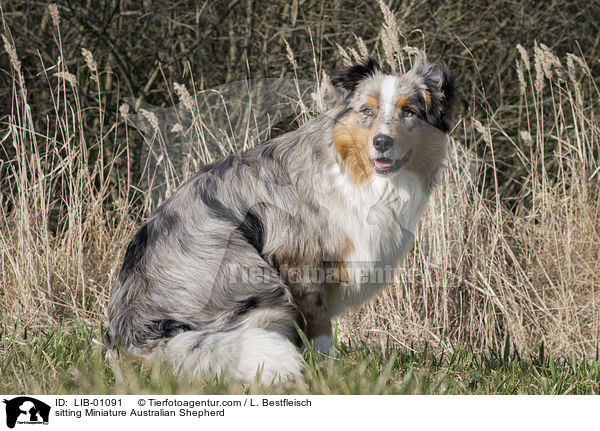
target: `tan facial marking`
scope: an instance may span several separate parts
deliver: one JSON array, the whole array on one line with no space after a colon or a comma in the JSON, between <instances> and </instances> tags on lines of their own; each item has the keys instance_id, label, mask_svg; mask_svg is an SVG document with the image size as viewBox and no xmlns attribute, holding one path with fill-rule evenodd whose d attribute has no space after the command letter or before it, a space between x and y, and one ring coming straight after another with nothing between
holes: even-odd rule
<instances>
[{"instance_id":1,"label":"tan facial marking","mask_svg":"<svg viewBox=\"0 0 600 431\"><path fill-rule=\"evenodd\" d=\"M370 108L372 111L374 115L376 115L378 111L378 99L375 97L371 95L367 98L366 106Z\"/></svg>"},{"instance_id":2,"label":"tan facial marking","mask_svg":"<svg viewBox=\"0 0 600 431\"><path fill-rule=\"evenodd\" d=\"M409 96L401 96L396 103L396 108L398 113L409 106L410 106L410 101L408 97Z\"/></svg>"},{"instance_id":3,"label":"tan facial marking","mask_svg":"<svg viewBox=\"0 0 600 431\"><path fill-rule=\"evenodd\" d=\"M375 127L367 128L361 127L361 122L357 113L352 113L340 122L336 127L334 131L333 141L334 147L340 156L344 165L348 172L351 179L358 185L362 184L372 176L373 172L373 168L369 160L369 154L370 144L374 135Z\"/></svg>"},{"instance_id":4,"label":"tan facial marking","mask_svg":"<svg viewBox=\"0 0 600 431\"><path fill-rule=\"evenodd\" d=\"M429 91L427 90L425 90L424 93L425 101L425 105L428 106L430 104L431 100L431 95Z\"/></svg>"},{"instance_id":5,"label":"tan facial marking","mask_svg":"<svg viewBox=\"0 0 600 431\"><path fill-rule=\"evenodd\" d=\"M429 91L428 90L424 90L425 108L425 112L428 112L428 109L430 105L431 99L431 95Z\"/></svg>"}]
</instances>

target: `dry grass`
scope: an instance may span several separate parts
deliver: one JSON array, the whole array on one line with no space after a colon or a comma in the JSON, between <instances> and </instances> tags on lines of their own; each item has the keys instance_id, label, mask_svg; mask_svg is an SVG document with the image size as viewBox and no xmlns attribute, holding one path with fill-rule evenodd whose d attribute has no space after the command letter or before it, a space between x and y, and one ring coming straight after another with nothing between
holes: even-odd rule
<instances>
[{"instance_id":1,"label":"dry grass","mask_svg":"<svg viewBox=\"0 0 600 431\"><path fill-rule=\"evenodd\" d=\"M508 108L516 113L520 131L515 137L494 109L488 109L486 118L460 118L453 132L446 172L420 227L413 249L403 265L402 278L374 301L340 321L341 334L393 340L405 346L427 342L444 347L465 343L479 349L500 348L508 335L519 352L532 352L543 342L554 354L595 354L600 330L599 149L600 128L596 117L599 92L584 59L572 55L558 59L542 44L527 48L515 47L522 55L516 67L521 88L521 106ZM0 129L0 311L2 321L11 325L17 319L32 328L54 326L59 320L74 319L96 327L104 318L106 301L127 243L144 216L164 195L153 190L169 192L200 164L227 152L250 147L262 129L248 120L242 134L214 130L183 86L172 84L181 103L175 112L178 120L160 118L160 111L122 104L119 117L110 116L102 104L82 106L76 77L69 72L59 36L57 42L60 59L56 64L46 65L41 58L39 79L45 80L52 95L52 111L44 118L31 118L26 84L8 26L3 20L3 44L11 64L13 83L12 106ZM409 66L414 50L393 36L397 23L381 2L386 22L380 36L384 64L400 71ZM513 181L519 184L518 194L511 196L496 175L505 168L494 152L497 139L510 142L521 165ZM130 125L147 126L143 135L154 161L148 163L141 183L132 181L129 140L140 133ZM170 121L171 130L202 145L186 149L183 165L168 154L172 138L162 127L161 121ZM305 119L312 109L319 110L322 92L318 82L313 89L317 95L314 106L306 106L298 84L298 99L290 101L293 114ZM89 78L98 84L97 93L101 95L100 74L89 50L81 52L89 68ZM368 44L358 38L357 48L340 49L341 58L359 56ZM84 126L84 117L95 116L101 133L90 136ZM108 144L117 149L109 164L104 156ZM479 157L471 150L482 143L486 150ZM53 18L57 36L64 24ZM486 107L485 96L479 103Z\"/></svg>"}]
</instances>

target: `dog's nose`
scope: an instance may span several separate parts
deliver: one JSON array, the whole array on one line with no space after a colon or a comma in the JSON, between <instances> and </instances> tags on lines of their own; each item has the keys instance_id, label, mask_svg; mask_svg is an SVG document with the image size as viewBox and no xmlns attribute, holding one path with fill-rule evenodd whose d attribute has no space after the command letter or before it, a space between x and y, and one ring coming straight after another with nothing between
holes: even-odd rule
<instances>
[{"instance_id":1,"label":"dog's nose","mask_svg":"<svg viewBox=\"0 0 600 431\"><path fill-rule=\"evenodd\" d=\"M374 137L373 141L373 145L376 150L383 153L384 152L388 150L393 144L393 138L387 135L383 134L379 134Z\"/></svg>"}]
</instances>

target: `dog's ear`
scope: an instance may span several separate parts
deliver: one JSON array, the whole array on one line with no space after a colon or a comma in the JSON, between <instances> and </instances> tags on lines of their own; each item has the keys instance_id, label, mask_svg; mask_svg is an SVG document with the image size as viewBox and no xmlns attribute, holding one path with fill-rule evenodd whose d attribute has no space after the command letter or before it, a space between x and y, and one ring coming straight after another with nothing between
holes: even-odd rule
<instances>
[{"instance_id":1,"label":"dog's ear","mask_svg":"<svg viewBox=\"0 0 600 431\"><path fill-rule=\"evenodd\" d=\"M350 96L361 81L376 74L381 72L381 68L376 60L372 58L367 58L361 62L338 72L331 79L334 91L333 90L334 103L341 103Z\"/></svg>"},{"instance_id":2,"label":"dog's ear","mask_svg":"<svg viewBox=\"0 0 600 431\"><path fill-rule=\"evenodd\" d=\"M451 109L454 99L455 88L454 83L454 78L444 63L436 63L424 65L417 62L408 73L414 73L422 77L424 86L423 92L423 96L427 121L434 126L447 133L452 128L453 124L451 116Z\"/></svg>"}]
</instances>

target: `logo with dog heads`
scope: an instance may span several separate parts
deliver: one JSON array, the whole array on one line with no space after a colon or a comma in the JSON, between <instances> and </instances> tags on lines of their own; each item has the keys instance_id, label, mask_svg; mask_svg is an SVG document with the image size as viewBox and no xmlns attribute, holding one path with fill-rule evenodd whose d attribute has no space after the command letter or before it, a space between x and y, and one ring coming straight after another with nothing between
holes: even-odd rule
<instances>
[{"instance_id":1,"label":"logo with dog heads","mask_svg":"<svg viewBox=\"0 0 600 431\"><path fill-rule=\"evenodd\" d=\"M4 400L6 412L6 423L9 428L14 428L16 424L48 424L51 407L48 405L34 398L22 396L8 400Z\"/></svg>"}]
</instances>

